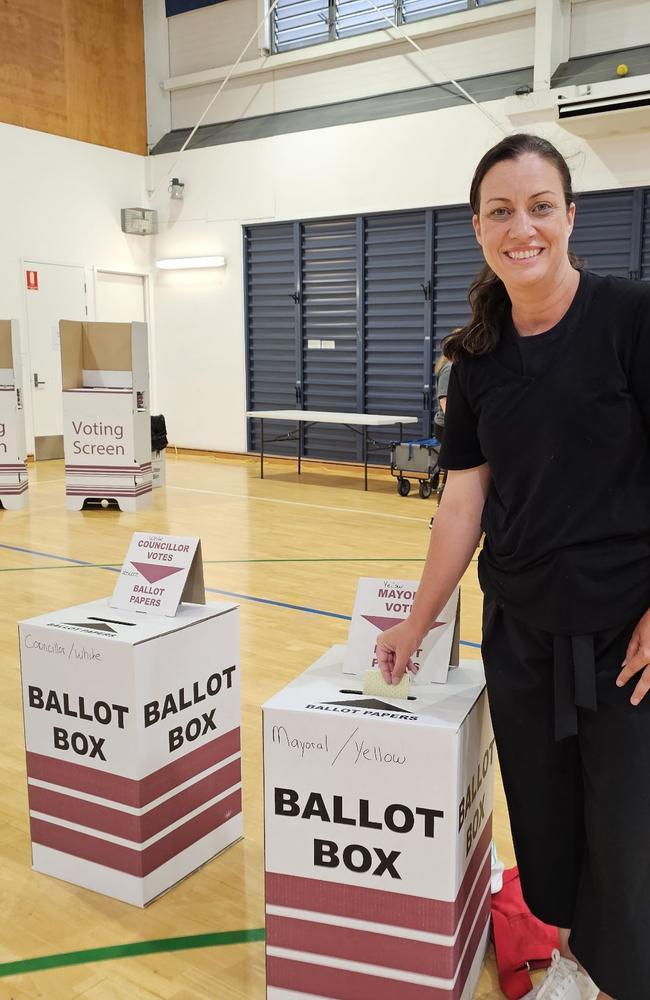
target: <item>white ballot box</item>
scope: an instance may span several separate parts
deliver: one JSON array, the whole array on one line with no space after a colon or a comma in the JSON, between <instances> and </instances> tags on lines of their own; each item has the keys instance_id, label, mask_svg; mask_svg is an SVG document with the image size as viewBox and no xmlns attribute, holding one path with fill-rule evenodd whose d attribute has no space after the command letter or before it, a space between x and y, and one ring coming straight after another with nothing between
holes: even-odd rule
<instances>
[{"instance_id":1,"label":"white ballot box","mask_svg":"<svg viewBox=\"0 0 650 1000\"><path fill-rule=\"evenodd\" d=\"M60 330L63 402L66 499L68 510L80 510L86 501L114 500L122 510L133 512L151 506L152 481L147 330L145 323L107 323L63 321L59 325Z\"/></svg>"},{"instance_id":2,"label":"white ballot box","mask_svg":"<svg viewBox=\"0 0 650 1000\"><path fill-rule=\"evenodd\" d=\"M494 774L496 755L480 662L464 661L449 674L446 685L412 686L409 700L363 696L357 680L341 673L345 647L337 646L264 705L264 745L267 997L271 1000L324 997L363 1000L469 1000L474 994L487 942L490 908L491 830Z\"/></svg>"},{"instance_id":3,"label":"white ballot box","mask_svg":"<svg viewBox=\"0 0 650 1000\"><path fill-rule=\"evenodd\" d=\"M237 606L229 603L181 604L175 616L165 617L112 607L103 599L20 622L19 630L33 869L142 907L239 839L243 833L241 792L239 618Z\"/></svg>"},{"instance_id":4,"label":"white ballot box","mask_svg":"<svg viewBox=\"0 0 650 1000\"><path fill-rule=\"evenodd\" d=\"M23 401L22 366L18 323L14 320L0 320L0 507L13 510L23 508L27 502L28 481L26 461L26 446Z\"/></svg>"}]
</instances>

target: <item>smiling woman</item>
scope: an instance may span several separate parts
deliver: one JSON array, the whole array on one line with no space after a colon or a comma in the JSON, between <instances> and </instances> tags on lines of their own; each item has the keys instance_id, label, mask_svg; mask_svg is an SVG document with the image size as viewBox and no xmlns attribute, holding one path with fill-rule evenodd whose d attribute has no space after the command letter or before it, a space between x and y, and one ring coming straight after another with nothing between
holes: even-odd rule
<instances>
[{"instance_id":1,"label":"smiling woman","mask_svg":"<svg viewBox=\"0 0 650 1000\"><path fill-rule=\"evenodd\" d=\"M471 321L447 340L443 352L453 361L440 464L450 472L431 535L429 555L409 620L381 634L377 655L386 679L399 682L410 656L447 599L483 531L478 577L485 596L482 649L491 711L524 896L536 917L559 928L562 954L553 964L543 986L528 997L562 996L563 1000L633 1000L647 993L650 967L644 931L650 923L650 876L646 857L650 831L650 797L645 790L650 761L650 589L650 286L584 271L568 249L575 213L569 170L560 153L543 138L524 134L509 136L486 153L476 169L470 195L475 233L486 262L470 290Z\"/></svg>"}]
</instances>

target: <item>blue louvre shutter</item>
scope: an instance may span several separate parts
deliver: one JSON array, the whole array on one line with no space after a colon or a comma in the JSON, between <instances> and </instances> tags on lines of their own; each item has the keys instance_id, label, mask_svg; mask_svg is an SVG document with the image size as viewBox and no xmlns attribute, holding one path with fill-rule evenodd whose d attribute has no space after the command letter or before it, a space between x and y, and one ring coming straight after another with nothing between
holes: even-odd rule
<instances>
[{"instance_id":1,"label":"blue louvre shutter","mask_svg":"<svg viewBox=\"0 0 650 1000\"><path fill-rule=\"evenodd\" d=\"M248 366L248 409L296 409L296 306L292 298L297 286L294 246L294 224L251 227L245 229L246 264L246 310ZM267 420L265 424L265 438L286 434L291 425ZM257 452L260 447L260 429L258 419L249 421L250 449ZM295 454L296 443L277 442L264 447L273 454Z\"/></svg>"},{"instance_id":2,"label":"blue louvre shutter","mask_svg":"<svg viewBox=\"0 0 650 1000\"><path fill-rule=\"evenodd\" d=\"M468 4L467 0L402 0L402 5L404 20L407 23L441 15L463 11L468 8Z\"/></svg>"},{"instance_id":3,"label":"blue louvre shutter","mask_svg":"<svg viewBox=\"0 0 650 1000\"><path fill-rule=\"evenodd\" d=\"M426 340L426 317L429 311L423 288L427 278L426 219L423 211L370 216L366 219L364 265L365 357L365 412L413 416L418 418L418 425L406 425L404 433L409 440L429 434L429 413L423 410L423 385L430 381L425 372L425 361L430 355ZM371 430L374 440L386 442L386 450L369 453L372 461L385 463L388 458L388 445L399 435L397 426Z\"/></svg>"},{"instance_id":4,"label":"blue louvre shutter","mask_svg":"<svg viewBox=\"0 0 650 1000\"><path fill-rule=\"evenodd\" d=\"M335 0L336 24L336 38L348 37L366 32L390 27L388 17L392 23L397 20L396 6L394 0L375 0L378 11L364 0ZM379 11L385 13L385 17Z\"/></svg>"},{"instance_id":5,"label":"blue louvre shutter","mask_svg":"<svg viewBox=\"0 0 650 1000\"><path fill-rule=\"evenodd\" d=\"M324 42L330 40L329 13L329 0L280 0L273 14L273 51L278 52L286 51Z\"/></svg>"},{"instance_id":6,"label":"blue louvre shutter","mask_svg":"<svg viewBox=\"0 0 650 1000\"><path fill-rule=\"evenodd\" d=\"M570 248L584 260L587 268L597 273L628 277L634 268L631 261L633 216L633 190L622 190L579 195L576 199L576 213L574 229L570 242Z\"/></svg>"},{"instance_id":7,"label":"blue louvre shutter","mask_svg":"<svg viewBox=\"0 0 650 1000\"><path fill-rule=\"evenodd\" d=\"M641 265L641 278L650 282L650 188L646 188L644 192L642 232Z\"/></svg>"},{"instance_id":8,"label":"blue louvre shutter","mask_svg":"<svg viewBox=\"0 0 650 1000\"><path fill-rule=\"evenodd\" d=\"M481 249L477 242L471 222L472 215L469 206L438 209L434 214L434 278L433 301L435 356L438 356L441 342L453 329L466 323L471 314L468 302L468 292L472 282L484 263Z\"/></svg>"},{"instance_id":9,"label":"blue louvre shutter","mask_svg":"<svg viewBox=\"0 0 650 1000\"><path fill-rule=\"evenodd\" d=\"M346 412L357 412L356 221L350 219L306 223L301 226L302 316L303 403L304 409ZM305 429L304 453L308 457L354 461L358 458L357 435L342 425L316 425Z\"/></svg>"}]
</instances>

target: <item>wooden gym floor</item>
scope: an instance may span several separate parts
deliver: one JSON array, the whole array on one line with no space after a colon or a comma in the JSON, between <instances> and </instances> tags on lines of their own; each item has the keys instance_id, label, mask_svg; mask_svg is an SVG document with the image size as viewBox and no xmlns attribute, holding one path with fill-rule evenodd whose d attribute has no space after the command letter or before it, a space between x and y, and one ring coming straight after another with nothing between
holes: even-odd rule
<instances>
[{"instance_id":1,"label":"wooden gym floor","mask_svg":"<svg viewBox=\"0 0 650 1000\"><path fill-rule=\"evenodd\" d=\"M386 470L372 471L370 492L363 493L362 469L308 464L299 480L293 463L269 459L264 482L253 457L167 456L167 488L155 491L152 510L135 515L109 511L65 512L62 462L45 462L30 466L30 504L25 512L0 512L0 578L3 583L0 612L0 999L7 1000L87 998L91 1000L261 1000L265 997L263 940L263 818L260 705L347 633L348 621L322 613L349 616L360 575L418 579L428 542L428 520L437 507L434 499L422 501L415 492L400 499ZM207 587L240 598L242 626L242 719L245 838L143 911L31 871L16 622L20 619L108 595L133 530L201 536ZM474 644L480 641L480 597L474 561L462 582L462 641ZM496 793L495 836L500 856L508 867L514 862L501 786ZM484 1000L501 997L491 951L475 997ZM464 644L461 655L475 659L478 649ZM188 943L173 939L207 935Z\"/></svg>"}]
</instances>

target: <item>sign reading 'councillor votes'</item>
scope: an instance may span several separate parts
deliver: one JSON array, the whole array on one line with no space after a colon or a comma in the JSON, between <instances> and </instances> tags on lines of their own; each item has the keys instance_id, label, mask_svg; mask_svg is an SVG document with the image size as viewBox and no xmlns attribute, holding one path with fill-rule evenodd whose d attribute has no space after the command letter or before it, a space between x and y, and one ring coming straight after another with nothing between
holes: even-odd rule
<instances>
[{"instance_id":1,"label":"sign reading 'councillor votes'","mask_svg":"<svg viewBox=\"0 0 650 1000\"><path fill-rule=\"evenodd\" d=\"M153 614L173 617L177 612L179 603L184 600L196 603L205 603L200 539L190 537L134 533L116 586L110 601L111 607L140 611Z\"/></svg>"}]
</instances>

